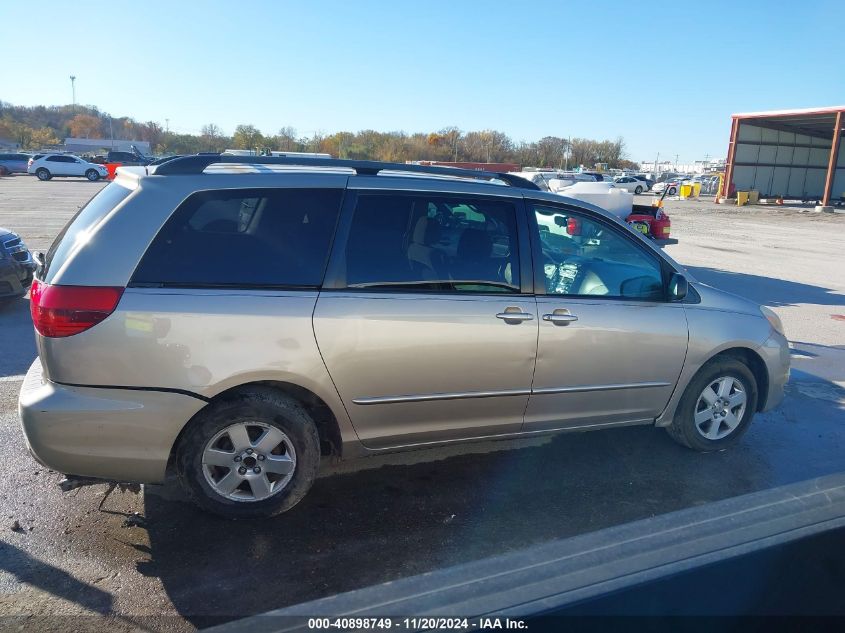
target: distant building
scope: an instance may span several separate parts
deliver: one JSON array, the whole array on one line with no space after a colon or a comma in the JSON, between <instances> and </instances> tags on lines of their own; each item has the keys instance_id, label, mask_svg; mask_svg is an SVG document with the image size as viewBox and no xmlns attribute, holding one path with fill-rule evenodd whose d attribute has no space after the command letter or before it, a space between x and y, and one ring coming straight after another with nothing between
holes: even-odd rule
<instances>
[{"instance_id":1,"label":"distant building","mask_svg":"<svg viewBox=\"0 0 845 633\"><path fill-rule=\"evenodd\" d=\"M20 143L17 142L10 139L0 138L0 150L9 151L20 150Z\"/></svg>"},{"instance_id":2,"label":"distant building","mask_svg":"<svg viewBox=\"0 0 845 633\"><path fill-rule=\"evenodd\" d=\"M143 155L150 155L151 151L149 142L134 140L73 138L66 138L64 142L64 149L69 152L80 153L103 153L109 151L130 151L133 144Z\"/></svg>"},{"instance_id":3,"label":"distant building","mask_svg":"<svg viewBox=\"0 0 845 633\"><path fill-rule=\"evenodd\" d=\"M715 160L698 160L691 163L675 163L671 161L662 161L657 164L656 169L654 161L641 161L640 166L642 172L658 175L665 173L698 174L708 173L718 171L724 171L725 167L725 159L719 159Z\"/></svg>"}]
</instances>

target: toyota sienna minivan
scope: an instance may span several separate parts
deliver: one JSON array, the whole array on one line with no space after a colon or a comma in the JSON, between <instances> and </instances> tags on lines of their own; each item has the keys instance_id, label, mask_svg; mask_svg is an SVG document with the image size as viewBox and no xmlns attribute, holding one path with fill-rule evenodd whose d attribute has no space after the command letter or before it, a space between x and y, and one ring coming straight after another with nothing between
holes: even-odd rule
<instances>
[{"instance_id":1,"label":"toyota sienna minivan","mask_svg":"<svg viewBox=\"0 0 845 633\"><path fill-rule=\"evenodd\" d=\"M288 510L307 494L323 455L344 459L455 442L640 425L664 427L673 439L696 451L719 451L737 442L757 413L780 403L789 371L789 350L779 318L769 309L703 284L621 221L594 206L546 192L515 176L437 167L316 158L196 155L153 166L125 168L70 221L40 261L30 298L39 354L20 391L20 416L29 451L40 463L71 477L160 484L171 471L200 507L230 517L268 516Z\"/></svg>"}]
</instances>

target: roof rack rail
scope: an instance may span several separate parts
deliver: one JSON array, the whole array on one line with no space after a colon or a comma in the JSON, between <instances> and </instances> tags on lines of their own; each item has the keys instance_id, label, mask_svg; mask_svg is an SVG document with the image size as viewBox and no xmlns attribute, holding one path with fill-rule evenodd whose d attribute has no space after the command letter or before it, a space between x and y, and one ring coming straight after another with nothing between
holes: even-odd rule
<instances>
[{"instance_id":1,"label":"roof rack rail","mask_svg":"<svg viewBox=\"0 0 845 633\"><path fill-rule=\"evenodd\" d=\"M209 166L215 164L244 164L283 165L313 167L331 167L352 169L359 175L376 175L382 171L393 171L411 173L417 173L487 180L497 179L511 186L534 190L540 189L537 185L523 178L511 174L449 167L373 161L310 157L269 156L247 156L199 154L177 158L156 166L155 175L190 175L200 174Z\"/></svg>"}]
</instances>

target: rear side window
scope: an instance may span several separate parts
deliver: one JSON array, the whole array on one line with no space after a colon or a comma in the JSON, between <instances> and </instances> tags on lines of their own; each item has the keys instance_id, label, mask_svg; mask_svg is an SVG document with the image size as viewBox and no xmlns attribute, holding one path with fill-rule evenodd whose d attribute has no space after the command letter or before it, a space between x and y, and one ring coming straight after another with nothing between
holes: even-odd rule
<instances>
[{"instance_id":1,"label":"rear side window","mask_svg":"<svg viewBox=\"0 0 845 633\"><path fill-rule=\"evenodd\" d=\"M136 269L132 284L183 287L318 287L322 281L342 198L341 189L238 189L199 192L186 199L174 212L156 236Z\"/></svg>"},{"instance_id":2,"label":"rear side window","mask_svg":"<svg viewBox=\"0 0 845 633\"><path fill-rule=\"evenodd\" d=\"M58 269L76 246L84 244L97 224L113 209L125 199L132 191L115 183L111 183L99 192L72 218L59 234L49 249L45 258L45 267L41 274L41 278L47 281L47 273L53 268Z\"/></svg>"},{"instance_id":3,"label":"rear side window","mask_svg":"<svg viewBox=\"0 0 845 633\"><path fill-rule=\"evenodd\" d=\"M353 218L346 253L346 283L348 288L451 292L519 292L519 265L517 243L516 209L512 203L482 199L395 195L360 195Z\"/></svg>"}]
</instances>

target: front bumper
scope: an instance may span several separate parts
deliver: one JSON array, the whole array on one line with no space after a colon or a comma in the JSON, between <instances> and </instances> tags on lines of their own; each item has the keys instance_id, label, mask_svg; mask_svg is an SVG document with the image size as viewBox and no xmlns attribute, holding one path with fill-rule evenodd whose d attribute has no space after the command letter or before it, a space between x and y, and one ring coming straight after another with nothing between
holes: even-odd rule
<instances>
[{"instance_id":1,"label":"front bumper","mask_svg":"<svg viewBox=\"0 0 845 633\"><path fill-rule=\"evenodd\" d=\"M760 411L768 411L778 406L784 398L785 386L789 379L790 371L790 352L787 339L782 335L773 331L771 335L757 351L765 362L768 375L768 389L766 394L760 394L761 397L766 396L760 407Z\"/></svg>"},{"instance_id":2,"label":"front bumper","mask_svg":"<svg viewBox=\"0 0 845 633\"><path fill-rule=\"evenodd\" d=\"M24 262L20 262L9 256L0 260L0 298L14 298L21 297L25 295L32 282L36 264L31 258Z\"/></svg>"},{"instance_id":3,"label":"front bumper","mask_svg":"<svg viewBox=\"0 0 845 633\"><path fill-rule=\"evenodd\" d=\"M61 473L123 482L160 483L164 480L168 460L178 434L191 417L205 405L205 401L179 393L130 389L67 386L44 379L40 360L36 359L28 371L19 395L19 411L23 433L29 451L38 462Z\"/></svg>"}]
</instances>

